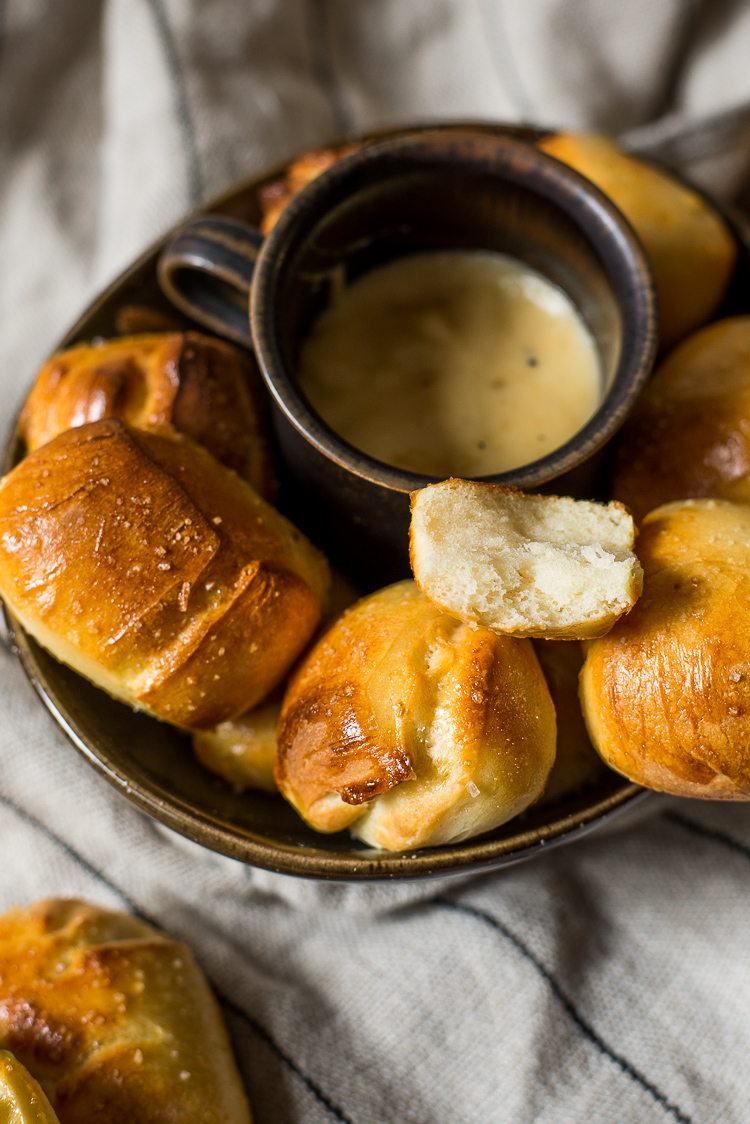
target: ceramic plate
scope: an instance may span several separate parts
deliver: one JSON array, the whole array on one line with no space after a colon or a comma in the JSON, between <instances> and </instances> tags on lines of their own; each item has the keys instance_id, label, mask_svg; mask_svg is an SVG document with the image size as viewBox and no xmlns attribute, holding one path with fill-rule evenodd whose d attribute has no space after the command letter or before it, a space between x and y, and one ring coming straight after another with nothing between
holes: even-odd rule
<instances>
[{"instance_id":1,"label":"ceramic plate","mask_svg":"<svg viewBox=\"0 0 750 1124\"><path fill-rule=\"evenodd\" d=\"M5 613L14 646L37 693L79 752L129 800L175 831L218 852L270 870L309 877L350 880L416 878L494 868L528 858L552 846L570 842L606 822L649 794L609 770L587 787L561 799L532 808L492 833L460 843L397 854L368 849L345 833L325 835L312 831L280 797L250 790L239 792L201 766L193 756L189 738L167 725L126 708L53 659L21 630L10 613ZM199 327L175 312L162 295L156 281L156 260L171 233L133 265L98 298L59 344L59 349L84 340L116 334L115 319L122 306L137 305L166 313L187 327ZM264 175L241 183L201 211L231 215L257 225L260 219L258 188L282 176L284 167L276 167ZM723 312L746 311L750 305L750 257L745 240L742 260ZM22 444L15 433L6 449L4 472L22 457ZM499 126L471 126L488 131L509 131Z\"/></svg>"}]
</instances>

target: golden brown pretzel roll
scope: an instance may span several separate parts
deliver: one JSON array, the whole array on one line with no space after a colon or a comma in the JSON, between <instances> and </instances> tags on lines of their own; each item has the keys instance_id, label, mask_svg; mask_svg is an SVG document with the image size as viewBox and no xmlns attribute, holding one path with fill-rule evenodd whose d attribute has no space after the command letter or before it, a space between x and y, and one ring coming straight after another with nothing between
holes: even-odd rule
<instances>
[{"instance_id":1,"label":"golden brown pretzel roll","mask_svg":"<svg viewBox=\"0 0 750 1124\"><path fill-rule=\"evenodd\" d=\"M643 524L638 548L645 574L643 595L629 616L621 619L607 636L590 643L581 676L581 696L585 718L593 743L607 764L636 782L677 795L740 800L750 799L750 507L719 500L686 500L665 505L648 514Z\"/></svg>"},{"instance_id":2,"label":"golden brown pretzel roll","mask_svg":"<svg viewBox=\"0 0 750 1124\"><path fill-rule=\"evenodd\" d=\"M238 788L255 788L270 792L277 792L274 770L276 743L276 730L286 684L282 684L259 704L238 717L226 720L215 727L194 732L192 740L196 756L203 765ZM359 595L352 583L334 566L331 572L331 590L326 614L318 629L319 633L328 628L338 615L355 601Z\"/></svg>"},{"instance_id":3,"label":"golden brown pretzel roll","mask_svg":"<svg viewBox=\"0 0 750 1124\"><path fill-rule=\"evenodd\" d=\"M661 347L669 347L708 320L720 304L734 268L737 252L735 241L722 217L704 197L665 171L625 153L608 137L590 134L561 133L544 139L539 147L577 170L607 194L630 222L643 244L651 263L659 299Z\"/></svg>"},{"instance_id":4,"label":"golden brown pretzel roll","mask_svg":"<svg viewBox=\"0 0 750 1124\"><path fill-rule=\"evenodd\" d=\"M0 1049L0 1119L5 1124L59 1124L59 1120L42 1088L25 1067L8 1051Z\"/></svg>"},{"instance_id":5,"label":"golden brown pretzel roll","mask_svg":"<svg viewBox=\"0 0 750 1124\"><path fill-rule=\"evenodd\" d=\"M114 317L114 335L119 336L126 336L181 331L180 315L174 309L171 314L151 306L139 304L126 304L120 306L117 310Z\"/></svg>"},{"instance_id":6,"label":"golden brown pretzel roll","mask_svg":"<svg viewBox=\"0 0 750 1124\"><path fill-rule=\"evenodd\" d=\"M0 1046L11 1050L43 1088L62 1124L250 1124L250 1114L217 1004L189 949L135 918L70 900L47 900L26 908L13 909L0 917Z\"/></svg>"},{"instance_id":7,"label":"golden brown pretzel roll","mask_svg":"<svg viewBox=\"0 0 750 1124\"><path fill-rule=\"evenodd\" d=\"M214 725L258 702L282 679L315 630L327 592L327 562L287 520L257 496L253 489L199 446L169 429L130 430L117 420L107 419L65 432L29 456L0 482L0 592L27 631L54 655L124 702L181 726L198 728Z\"/></svg>"},{"instance_id":8,"label":"golden brown pretzel roll","mask_svg":"<svg viewBox=\"0 0 750 1124\"><path fill-rule=\"evenodd\" d=\"M309 183L328 168L345 156L357 151L360 145L354 144L333 148L308 151L294 161L288 168L284 179L264 185L259 192L259 199L262 213L261 232L268 235L288 203Z\"/></svg>"},{"instance_id":9,"label":"golden brown pretzel roll","mask_svg":"<svg viewBox=\"0 0 750 1124\"><path fill-rule=\"evenodd\" d=\"M582 645L575 641L534 639L532 642L554 704L557 723L557 735L555 760L539 803L549 803L576 791L605 773L605 766L591 744L582 713L578 693L578 677L583 661Z\"/></svg>"},{"instance_id":10,"label":"golden brown pretzel roll","mask_svg":"<svg viewBox=\"0 0 750 1124\"><path fill-rule=\"evenodd\" d=\"M20 417L20 432L31 452L68 428L114 416L136 429L168 423L209 450L222 463L245 476L264 497L271 498L275 487L271 454L264 427L265 418L264 399L258 372L247 356L226 342L194 332L171 332L118 338L97 344L81 344L53 356L40 370Z\"/></svg>"},{"instance_id":11,"label":"golden brown pretzel roll","mask_svg":"<svg viewBox=\"0 0 750 1124\"><path fill-rule=\"evenodd\" d=\"M554 759L555 731L554 708L531 644L466 625L438 610L409 580L371 594L343 614L301 663L287 690L278 727L276 775L280 790L314 829L333 832L350 826L354 834L373 846L394 850L444 843L491 830L526 808L541 792Z\"/></svg>"},{"instance_id":12,"label":"golden brown pretzel roll","mask_svg":"<svg viewBox=\"0 0 750 1124\"><path fill-rule=\"evenodd\" d=\"M737 316L713 323L689 337L667 357L647 386L621 434L612 486L613 494L629 506L639 522L647 512L668 501L685 498L717 497L747 502L750 498L750 316Z\"/></svg>"},{"instance_id":13,"label":"golden brown pretzel roll","mask_svg":"<svg viewBox=\"0 0 750 1124\"><path fill-rule=\"evenodd\" d=\"M192 739L194 753L203 765L238 788L248 787L270 792L277 792L274 770L276 746L276 728L281 708L283 689L277 689L258 705L238 716L209 729L194 732Z\"/></svg>"}]
</instances>

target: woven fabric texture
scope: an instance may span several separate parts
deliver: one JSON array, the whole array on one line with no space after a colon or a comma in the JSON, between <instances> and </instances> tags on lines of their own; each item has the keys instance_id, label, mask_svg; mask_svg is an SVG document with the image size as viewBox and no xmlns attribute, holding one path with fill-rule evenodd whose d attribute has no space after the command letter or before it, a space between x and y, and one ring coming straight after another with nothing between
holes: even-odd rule
<instances>
[{"instance_id":1,"label":"woven fabric texture","mask_svg":"<svg viewBox=\"0 0 750 1124\"><path fill-rule=\"evenodd\" d=\"M62 893L137 912L192 945L220 997L258 1124L747 1124L750 1100L750 809L654 798L634 821L516 868L470 880L374 886L321 885L263 873L200 849L139 814L78 756L39 704L8 646L0 643L0 846L0 908ZM246 0L5 0L0 5L0 423L5 433L38 365L91 297L180 216L237 178L344 133L401 122L476 118L602 129L686 172L727 201L750 201L750 4L745 0Z\"/></svg>"}]
</instances>

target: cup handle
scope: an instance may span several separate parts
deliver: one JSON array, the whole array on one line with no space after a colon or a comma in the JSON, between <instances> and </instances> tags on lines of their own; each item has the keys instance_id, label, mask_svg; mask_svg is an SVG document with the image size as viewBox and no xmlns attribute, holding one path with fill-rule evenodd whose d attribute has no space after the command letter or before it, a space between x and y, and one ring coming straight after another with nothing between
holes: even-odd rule
<instances>
[{"instance_id":1,"label":"cup handle","mask_svg":"<svg viewBox=\"0 0 750 1124\"><path fill-rule=\"evenodd\" d=\"M248 302L255 261L264 238L260 232L242 221L218 215L207 215L192 221L169 242L159 257L157 271L160 286L165 295L176 307L207 328L248 348L253 348L249 325Z\"/></svg>"}]
</instances>

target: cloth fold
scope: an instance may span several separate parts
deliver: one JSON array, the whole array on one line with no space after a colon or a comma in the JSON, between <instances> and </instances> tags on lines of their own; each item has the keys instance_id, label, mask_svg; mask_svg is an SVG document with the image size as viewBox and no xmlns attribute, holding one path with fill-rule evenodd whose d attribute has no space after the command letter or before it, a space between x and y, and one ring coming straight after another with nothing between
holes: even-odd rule
<instances>
[{"instance_id":1,"label":"cloth fold","mask_svg":"<svg viewBox=\"0 0 750 1124\"><path fill-rule=\"evenodd\" d=\"M750 982L745 935L750 927L750 812L748 808L653 798L638 818L517 867L468 879L356 886L310 883L254 870L183 840L140 813L91 769L53 725L4 641L0 643L2 907L50 895L79 895L112 907L130 909L191 944L220 996L258 1124L338 1122L342 1124L646 1124L667 1121L745 1124L750 1096ZM729 202L750 204L750 4L745 0L524 0L254 0L5 0L0 9L0 424L6 433L36 368L89 299L179 216L237 178L340 135L400 122L451 119L498 119L613 131L629 147L684 171Z\"/></svg>"}]
</instances>

